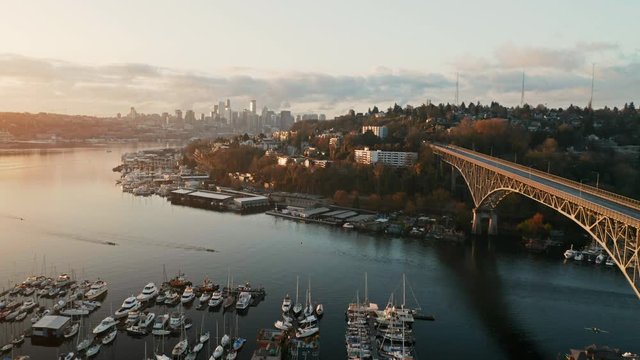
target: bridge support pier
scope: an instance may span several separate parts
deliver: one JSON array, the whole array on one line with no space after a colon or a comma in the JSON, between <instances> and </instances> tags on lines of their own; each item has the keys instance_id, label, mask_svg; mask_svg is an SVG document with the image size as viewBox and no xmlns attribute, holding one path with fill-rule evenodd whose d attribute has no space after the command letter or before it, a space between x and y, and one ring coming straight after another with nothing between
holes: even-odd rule
<instances>
[{"instance_id":1,"label":"bridge support pier","mask_svg":"<svg viewBox=\"0 0 640 360\"><path fill-rule=\"evenodd\" d=\"M491 211L489 215L489 220L488 235L496 235L498 234L497 227L498 218L497 214L493 211Z\"/></svg>"},{"instance_id":2,"label":"bridge support pier","mask_svg":"<svg viewBox=\"0 0 640 360\"><path fill-rule=\"evenodd\" d=\"M478 235L482 234L482 219L488 219L488 235L497 235L498 231L497 230L498 218L497 214L493 211L481 210L477 208L473 210L473 216L471 234Z\"/></svg>"}]
</instances>

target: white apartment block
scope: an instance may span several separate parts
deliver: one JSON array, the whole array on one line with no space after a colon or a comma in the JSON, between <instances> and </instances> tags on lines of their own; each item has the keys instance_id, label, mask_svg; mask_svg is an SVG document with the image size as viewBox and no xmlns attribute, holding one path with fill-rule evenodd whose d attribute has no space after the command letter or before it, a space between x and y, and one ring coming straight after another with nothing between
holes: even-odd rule
<instances>
[{"instance_id":1,"label":"white apartment block","mask_svg":"<svg viewBox=\"0 0 640 360\"><path fill-rule=\"evenodd\" d=\"M414 152L386 151L380 150L370 150L366 146L363 150L355 150L355 162L362 164L374 164L381 163L385 165L397 167L405 167L413 165L417 161L418 154Z\"/></svg>"},{"instance_id":2,"label":"white apartment block","mask_svg":"<svg viewBox=\"0 0 640 360\"><path fill-rule=\"evenodd\" d=\"M373 134L382 139L386 137L388 132L388 130L386 126L362 126L362 134L366 133L367 131L371 131Z\"/></svg>"}]
</instances>

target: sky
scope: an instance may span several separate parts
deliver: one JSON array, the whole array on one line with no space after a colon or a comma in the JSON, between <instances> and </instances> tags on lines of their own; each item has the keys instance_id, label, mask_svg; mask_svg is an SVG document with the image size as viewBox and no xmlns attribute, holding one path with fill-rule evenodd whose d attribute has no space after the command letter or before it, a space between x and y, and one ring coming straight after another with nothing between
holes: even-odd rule
<instances>
[{"instance_id":1,"label":"sky","mask_svg":"<svg viewBox=\"0 0 640 360\"><path fill-rule=\"evenodd\" d=\"M180 109L208 113L218 101L230 98L235 111L247 108L250 98L271 109L323 113L331 117L351 110L364 111L376 104L383 110L394 103L418 105L427 102L455 102L456 77L459 73L459 101L499 102L508 105L520 104L523 71L525 75L525 103L564 107L570 104L586 106L590 96L592 67L595 63L594 107L621 106L626 102L640 102L640 21L640 2L636 0L528 0L404 0L244 1L127 1L115 0L98 2L74 0L34 1L4 1L0 15L0 111L50 112L110 116L134 106L141 113L158 113Z\"/></svg>"}]
</instances>

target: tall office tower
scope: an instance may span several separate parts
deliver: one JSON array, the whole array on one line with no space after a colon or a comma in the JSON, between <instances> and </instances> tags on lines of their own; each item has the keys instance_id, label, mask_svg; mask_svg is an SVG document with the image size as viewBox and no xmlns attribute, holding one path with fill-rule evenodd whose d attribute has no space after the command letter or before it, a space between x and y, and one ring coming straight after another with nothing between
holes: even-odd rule
<instances>
[{"instance_id":1,"label":"tall office tower","mask_svg":"<svg viewBox=\"0 0 640 360\"><path fill-rule=\"evenodd\" d=\"M176 110L175 111L175 116L177 119L178 120L182 120L182 111L178 109Z\"/></svg>"},{"instance_id":2,"label":"tall office tower","mask_svg":"<svg viewBox=\"0 0 640 360\"><path fill-rule=\"evenodd\" d=\"M230 99L227 99L225 103L225 109L230 109Z\"/></svg>"},{"instance_id":3,"label":"tall office tower","mask_svg":"<svg viewBox=\"0 0 640 360\"><path fill-rule=\"evenodd\" d=\"M249 109L251 113L256 114L256 100L251 100L250 103Z\"/></svg>"},{"instance_id":4,"label":"tall office tower","mask_svg":"<svg viewBox=\"0 0 640 360\"><path fill-rule=\"evenodd\" d=\"M224 102L220 101L218 105L218 114L220 117L224 117L224 112L225 108L224 106Z\"/></svg>"},{"instance_id":5,"label":"tall office tower","mask_svg":"<svg viewBox=\"0 0 640 360\"><path fill-rule=\"evenodd\" d=\"M219 114L219 106L216 104L214 104L214 108L212 112L212 119L214 116L215 115Z\"/></svg>"}]
</instances>

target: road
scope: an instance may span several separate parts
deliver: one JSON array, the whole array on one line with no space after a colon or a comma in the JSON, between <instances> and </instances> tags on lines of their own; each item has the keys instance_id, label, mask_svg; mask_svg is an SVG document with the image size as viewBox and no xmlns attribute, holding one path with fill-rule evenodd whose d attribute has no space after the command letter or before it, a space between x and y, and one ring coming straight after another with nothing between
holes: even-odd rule
<instances>
[{"instance_id":1,"label":"road","mask_svg":"<svg viewBox=\"0 0 640 360\"><path fill-rule=\"evenodd\" d=\"M496 167L516 175L530 179L564 193L578 197L611 210L630 217L636 220L640 221L640 209L623 205L605 197L582 191L578 188L572 187L562 183L558 182L553 179L540 176L530 172L488 159L479 155L456 148L444 146L440 146L463 157L469 158L481 163Z\"/></svg>"}]
</instances>

